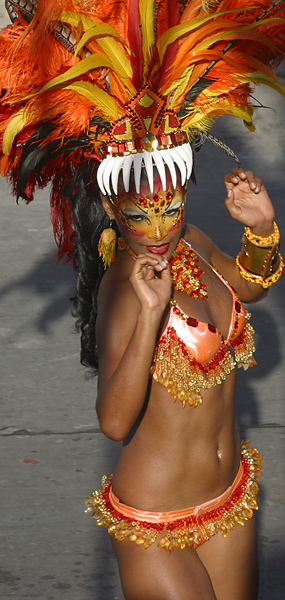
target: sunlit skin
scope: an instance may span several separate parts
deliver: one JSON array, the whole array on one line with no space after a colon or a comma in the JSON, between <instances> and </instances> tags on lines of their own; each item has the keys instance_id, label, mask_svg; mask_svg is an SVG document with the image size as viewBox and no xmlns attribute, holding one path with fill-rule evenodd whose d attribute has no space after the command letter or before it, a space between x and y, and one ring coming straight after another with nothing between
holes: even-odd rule
<instances>
[{"instance_id":1,"label":"sunlit skin","mask_svg":"<svg viewBox=\"0 0 285 600\"><path fill-rule=\"evenodd\" d=\"M109 217L115 219L123 237L137 255L134 261L126 251L117 252L115 260L102 278L98 298L98 314L96 329L99 358L98 391L96 405L100 427L107 437L117 441L124 441L113 479L113 491L123 503L140 510L160 512L178 510L196 506L216 498L230 486L236 477L240 460L240 442L234 407L235 373L231 374L219 384L203 390L203 405L182 410L165 387L149 376L158 337L167 323L171 298L177 301L185 314L206 323L212 323L227 336L233 312L233 298L227 287L211 268L211 263L235 289L242 302L254 302L265 294L261 286L248 282L241 277L234 258L226 255L201 231L192 225L183 230L183 236L197 253L202 270L201 281L207 285L208 299L194 299L173 289L169 261L181 232L186 192L179 180L174 190L169 177L165 192L156 173L154 191L150 193L148 184L144 183L137 195L133 182L127 194L123 188L121 178L117 197L102 196L103 205ZM257 556L255 523L253 518L230 530L226 539L218 533L197 548L190 547L166 552L155 543L146 550L143 545L112 536L112 543L118 561L124 596L128 600L174 600L257 600ZM226 193L225 204L233 218L251 227L252 232L265 238L273 232L274 210L261 180L250 172L236 169L225 177ZM160 248L164 254L155 254ZM156 202L152 194L158 194Z\"/></svg>"},{"instance_id":2,"label":"sunlit skin","mask_svg":"<svg viewBox=\"0 0 285 600\"><path fill-rule=\"evenodd\" d=\"M186 196L186 189L178 182L175 189L169 177L167 190L163 191L159 176L154 183L154 190L152 194L147 183L141 185L140 194L132 187L128 193L121 188L117 197L112 199L112 204L109 208L113 214L124 240L137 255L147 251L157 255L165 255L167 259L171 257L179 239L183 225Z\"/></svg>"}]
</instances>

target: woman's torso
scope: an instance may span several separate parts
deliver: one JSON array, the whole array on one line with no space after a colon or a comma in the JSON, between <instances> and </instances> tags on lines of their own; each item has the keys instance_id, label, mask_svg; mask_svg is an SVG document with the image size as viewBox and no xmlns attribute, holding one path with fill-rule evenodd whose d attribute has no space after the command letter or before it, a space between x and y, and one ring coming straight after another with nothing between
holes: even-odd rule
<instances>
[{"instance_id":1,"label":"woman's torso","mask_svg":"<svg viewBox=\"0 0 285 600\"><path fill-rule=\"evenodd\" d=\"M125 503L144 510L161 511L175 510L202 503L222 493L232 482L237 472L240 458L240 444L234 409L235 372L233 370L222 383L201 391L203 404L196 407L187 404L184 409L179 399L174 404L172 395L162 385L150 377L149 393L143 410L137 422L124 443L113 481L114 492ZM213 335L215 339L213 347L218 344L217 335L221 334L224 340L228 340L234 324L234 302L233 293L225 283L199 255L199 264L203 270L202 281L206 284L208 299L193 299L183 292L179 294L175 289L173 298L177 301L182 312L202 324L212 324L217 330ZM162 325L162 330L166 330L169 320L169 310ZM130 257L126 255L124 260L129 261Z\"/></svg>"}]
</instances>

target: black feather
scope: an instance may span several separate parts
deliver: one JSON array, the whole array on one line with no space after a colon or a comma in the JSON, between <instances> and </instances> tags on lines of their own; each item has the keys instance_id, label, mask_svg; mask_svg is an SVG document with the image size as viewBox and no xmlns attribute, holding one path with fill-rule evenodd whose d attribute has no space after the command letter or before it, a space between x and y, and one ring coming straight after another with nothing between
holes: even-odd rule
<instances>
[{"instance_id":1,"label":"black feather","mask_svg":"<svg viewBox=\"0 0 285 600\"><path fill-rule=\"evenodd\" d=\"M232 149L222 140L216 136L208 132L203 132L199 130L195 130L195 139L193 143L195 151L198 152L205 141L207 140L211 141L214 145L223 150L226 154L234 159L236 163L240 166L240 162L238 157Z\"/></svg>"}]
</instances>

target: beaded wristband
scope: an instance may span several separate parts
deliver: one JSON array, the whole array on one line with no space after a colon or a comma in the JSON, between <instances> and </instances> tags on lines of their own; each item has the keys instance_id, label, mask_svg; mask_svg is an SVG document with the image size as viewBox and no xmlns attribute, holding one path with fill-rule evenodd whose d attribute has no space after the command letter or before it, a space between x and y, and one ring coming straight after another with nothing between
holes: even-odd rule
<instances>
[{"instance_id":1,"label":"beaded wristband","mask_svg":"<svg viewBox=\"0 0 285 600\"><path fill-rule=\"evenodd\" d=\"M240 254L240 263L247 271L257 275L261 275L264 279L276 270L276 262L279 251L279 245L261 246L257 246L246 238L245 234L242 238L243 245Z\"/></svg>"},{"instance_id":2,"label":"beaded wristband","mask_svg":"<svg viewBox=\"0 0 285 600\"><path fill-rule=\"evenodd\" d=\"M252 283L259 284L265 289L266 289L279 280L283 271L284 263L283 259L280 253L277 253L274 258L274 261L271 261L268 275L260 274L253 273L245 268L241 262L241 255L236 256L236 263L238 267L241 277Z\"/></svg>"},{"instance_id":3,"label":"beaded wristband","mask_svg":"<svg viewBox=\"0 0 285 600\"><path fill-rule=\"evenodd\" d=\"M243 244L240 253L236 258L236 262L241 276L248 281L261 285L265 289L277 281L280 277L282 273L284 265L283 259L279 252L280 233L276 222L273 222L274 231L270 236L266 237L259 236L252 233L249 227L245 227L242 239Z\"/></svg>"},{"instance_id":4,"label":"beaded wristband","mask_svg":"<svg viewBox=\"0 0 285 600\"><path fill-rule=\"evenodd\" d=\"M245 237L253 244L259 247L269 246L279 244L280 240L280 234L279 229L276 222L273 223L274 228L274 232L270 235L268 237L264 237L253 234L250 228L249 227L245 227L244 232Z\"/></svg>"}]
</instances>

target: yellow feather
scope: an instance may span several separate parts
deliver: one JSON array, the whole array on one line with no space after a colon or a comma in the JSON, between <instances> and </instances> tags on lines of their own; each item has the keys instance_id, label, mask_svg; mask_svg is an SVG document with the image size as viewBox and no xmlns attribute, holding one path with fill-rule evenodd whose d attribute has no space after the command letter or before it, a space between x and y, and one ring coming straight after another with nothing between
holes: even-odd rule
<instances>
[{"instance_id":1,"label":"yellow feather","mask_svg":"<svg viewBox=\"0 0 285 600\"><path fill-rule=\"evenodd\" d=\"M208 112L209 116L213 115L214 116L226 114L236 116L242 119L248 123L252 122L251 110L244 107L242 108L231 104L226 102L222 103L219 103L211 108Z\"/></svg>"},{"instance_id":2,"label":"yellow feather","mask_svg":"<svg viewBox=\"0 0 285 600\"><path fill-rule=\"evenodd\" d=\"M72 26L77 28L79 24L81 24L84 31L87 31L89 28L94 26L94 22L98 23L102 23L99 19L94 16L94 20L79 13L77 13L70 11L63 11L58 15L57 19L61 22L66 23Z\"/></svg>"},{"instance_id":3,"label":"yellow feather","mask_svg":"<svg viewBox=\"0 0 285 600\"><path fill-rule=\"evenodd\" d=\"M180 37L196 29L207 22L222 15L231 13L236 12L241 9L232 9L225 11L217 12L212 14L196 18L196 19L190 22L186 22L172 27L165 32L159 39L157 43L157 47L160 59L162 61L164 54L166 50L167 46L174 42Z\"/></svg>"},{"instance_id":4,"label":"yellow feather","mask_svg":"<svg viewBox=\"0 0 285 600\"><path fill-rule=\"evenodd\" d=\"M20 109L12 119L11 119L6 128L3 137L2 150L4 155L9 155L15 138L18 133L23 129L28 122L29 118L28 113L25 109Z\"/></svg>"},{"instance_id":5,"label":"yellow feather","mask_svg":"<svg viewBox=\"0 0 285 600\"><path fill-rule=\"evenodd\" d=\"M132 78L133 72L131 65L125 53L119 45L114 39L110 38L102 38L96 40L109 59L112 63L113 67L112 67L115 72L119 73L122 68L129 78Z\"/></svg>"},{"instance_id":6,"label":"yellow feather","mask_svg":"<svg viewBox=\"0 0 285 600\"><path fill-rule=\"evenodd\" d=\"M193 133L191 137L191 129L198 129L202 131L206 131L214 124L214 119L203 113L202 110L200 110L190 115L186 119L187 122L183 122L181 129L186 132L189 138L193 137Z\"/></svg>"},{"instance_id":7,"label":"yellow feather","mask_svg":"<svg viewBox=\"0 0 285 600\"><path fill-rule=\"evenodd\" d=\"M169 103L169 108L172 109L178 104L179 104L181 95L183 94L186 88L195 65L190 65L184 72L182 76L171 84L164 93L166 95L171 94L174 90L174 93Z\"/></svg>"},{"instance_id":8,"label":"yellow feather","mask_svg":"<svg viewBox=\"0 0 285 600\"><path fill-rule=\"evenodd\" d=\"M139 0L139 8L141 25L142 35L142 47L144 59L144 77L146 77L148 72L148 66L152 51L155 43L154 24L154 18L153 14L154 10L154 0Z\"/></svg>"},{"instance_id":9,"label":"yellow feather","mask_svg":"<svg viewBox=\"0 0 285 600\"><path fill-rule=\"evenodd\" d=\"M82 60L75 65L71 67L64 73L52 79L37 92L28 95L23 99L25 100L58 86L61 87L65 87L62 85L76 78L90 70L102 67L106 67L116 72L119 77L129 90L133 92L133 87L127 79L128 75L121 65L115 67L107 57L98 53L98 54L87 57Z\"/></svg>"},{"instance_id":10,"label":"yellow feather","mask_svg":"<svg viewBox=\"0 0 285 600\"><path fill-rule=\"evenodd\" d=\"M254 73L249 73L246 75L240 75L238 78L240 82L252 82L256 84L263 84L269 86L279 93L283 96L285 97L285 87L282 83L275 80L268 75L258 72Z\"/></svg>"},{"instance_id":11,"label":"yellow feather","mask_svg":"<svg viewBox=\"0 0 285 600\"><path fill-rule=\"evenodd\" d=\"M239 34L243 32L248 31L256 27L260 26L260 22L255 22L239 28L228 30L227 32L223 31L222 33L212 37L210 37L193 48L192 47L191 52L196 52L208 49L212 45L219 41L224 40L226 36L232 35ZM261 24L264 24L273 20L271 19L264 19ZM282 21L284 19L276 19Z\"/></svg>"},{"instance_id":12,"label":"yellow feather","mask_svg":"<svg viewBox=\"0 0 285 600\"><path fill-rule=\"evenodd\" d=\"M108 36L112 38L118 38L123 45L125 45L124 41L116 30L110 25L104 23L102 24L96 24L89 28L87 32L85 32L77 46L77 55L82 47L87 44L90 39L95 38L99 36L103 36L107 37ZM99 40L96 41L99 43Z\"/></svg>"},{"instance_id":13,"label":"yellow feather","mask_svg":"<svg viewBox=\"0 0 285 600\"><path fill-rule=\"evenodd\" d=\"M115 120L119 117L117 104L113 98L106 92L97 86L92 84L88 82L74 82L73 84L66 86L65 90L66 89L72 90L83 96L104 113L104 116L110 119L115 119Z\"/></svg>"},{"instance_id":14,"label":"yellow feather","mask_svg":"<svg viewBox=\"0 0 285 600\"><path fill-rule=\"evenodd\" d=\"M244 124L248 130L252 131L253 133L256 129L252 121L248 122L247 123L244 119Z\"/></svg>"},{"instance_id":15,"label":"yellow feather","mask_svg":"<svg viewBox=\"0 0 285 600\"><path fill-rule=\"evenodd\" d=\"M184 131L188 131L189 128L196 128L205 131L213 124L213 120L218 116L223 115L232 115L241 118L249 129L253 129L252 118L253 111L252 107L238 107L225 100L224 102L209 103L209 105L204 104L203 109L194 105L190 105L187 111L187 115L183 120L181 127Z\"/></svg>"},{"instance_id":16,"label":"yellow feather","mask_svg":"<svg viewBox=\"0 0 285 600\"><path fill-rule=\"evenodd\" d=\"M125 44L123 39L113 26L106 23L95 23L90 19L86 18L81 15L79 16L74 13L69 13L63 12L59 17L66 23L75 26L81 23L85 32L77 45L76 54L78 54L85 44L86 45L92 39L96 39L97 43L104 51L113 64L113 69L119 74L122 68L130 79L133 75L131 65L126 56L126 54L114 38L118 38L125 48L129 55L130 51ZM135 92L134 88L131 89L136 93Z\"/></svg>"}]
</instances>

